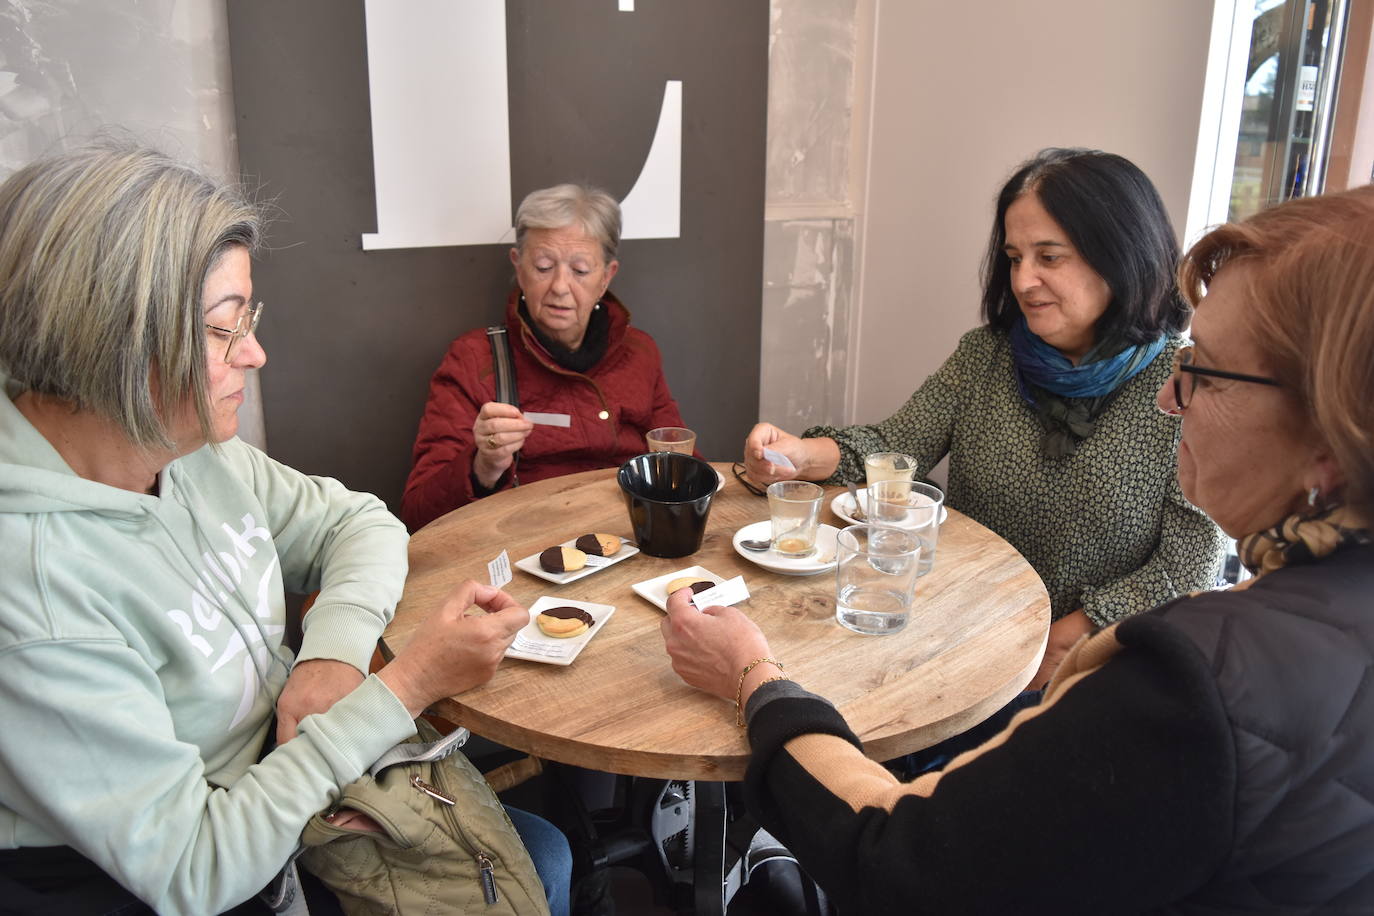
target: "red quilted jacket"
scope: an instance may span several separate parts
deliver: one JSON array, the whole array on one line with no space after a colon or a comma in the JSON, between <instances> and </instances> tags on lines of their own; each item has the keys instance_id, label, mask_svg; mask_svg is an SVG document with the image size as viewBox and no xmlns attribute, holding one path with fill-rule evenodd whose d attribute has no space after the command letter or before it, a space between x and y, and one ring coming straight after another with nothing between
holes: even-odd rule
<instances>
[{"instance_id":1,"label":"red quilted jacket","mask_svg":"<svg viewBox=\"0 0 1374 916\"><path fill-rule=\"evenodd\" d=\"M518 311L519 289L515 289L507 302L507 325L522 411L569 414L572 424L566 428L536 424L519 456L517 471L521 483L598 468L614 467L645 450L644 434L655 427L684 425L663 373L659 350L650 335L629 326L630 312L609 292L601 299L610 319L607 352L585 375L559 367L539 343ZM470 473L475 448L471 428L482 404L495 399L495 384L490 347L485 329L477 328L455 339L434 375L413 451L413 465L404 490L401 517L412 530L478 497ZM512 486L509 472L497 483L497 490Z\"/></svg>"}]
</instances>

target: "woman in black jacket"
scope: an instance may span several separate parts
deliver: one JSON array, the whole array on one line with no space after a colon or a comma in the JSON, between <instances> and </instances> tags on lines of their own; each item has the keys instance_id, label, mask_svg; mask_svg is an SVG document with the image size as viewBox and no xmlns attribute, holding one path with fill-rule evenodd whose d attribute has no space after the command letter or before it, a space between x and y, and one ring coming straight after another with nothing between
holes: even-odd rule
<instances>
[{"instance_id":1,"label":"woman in black jacket","mask_svg":"<svg viewBox=\"0 0 1374 916\"><path fill-rule=\"evenodd\" d=\"M676 671L695 686L744 704L753 755L746 783L749 805L765 827L787 844L845 913L1374 912L1374 342L1374 188L1295 201L1209 233L1187 254L1180 283L1196 308L1192 347L1182 349L1158 398L1159 409L1183 418L1178 475L1184 494L1237 540L1241 559L1256 577L1232 589L1178 599L1079 641L1056 673L1040 706L1020 713L1006 730L934 773L903 784L865 756L836 709L789 680L770 656L766 636L736 609L698 611L674 594L662 629Z\"/></svg>"}]
</instances>

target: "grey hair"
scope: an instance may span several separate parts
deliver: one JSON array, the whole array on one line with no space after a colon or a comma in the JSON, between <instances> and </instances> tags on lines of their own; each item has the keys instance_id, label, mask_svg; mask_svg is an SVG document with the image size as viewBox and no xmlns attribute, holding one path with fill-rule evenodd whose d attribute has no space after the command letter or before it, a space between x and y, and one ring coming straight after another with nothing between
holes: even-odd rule
<instances>
[{"instance_id":1,"label":"grey hair","mask_svg":"<svg viewBox=\"0 0 1374 916\"><path fill-rule=\"evenodd\" d=\"M55 397L115 421L133 443L147 449L172 447L164 419L190 399L208 442L212 432L207 376L208 368L202 297L205 280L227 250L238 245L253 253L262 238L262 213L235 189L215 182L194 169L148 148L110 143L59 154L21 168L0 186L0 359L14 379L36 393Z\"/></svg>"},{"instance_id":2,"label":"grey hair","mask_svg":"<svg viewBox=\"0 0 1374 916\"><path fill-rule=\"evenodd\" d=\"M606 263L616 260L621 233L621 210L615 199L604 190L584 185L566 183L530 192L522 201L515 215L516 248L521 249L526 232L530 229L559 229L577 224L601 245Z\"/></svg>"}]
</instances>

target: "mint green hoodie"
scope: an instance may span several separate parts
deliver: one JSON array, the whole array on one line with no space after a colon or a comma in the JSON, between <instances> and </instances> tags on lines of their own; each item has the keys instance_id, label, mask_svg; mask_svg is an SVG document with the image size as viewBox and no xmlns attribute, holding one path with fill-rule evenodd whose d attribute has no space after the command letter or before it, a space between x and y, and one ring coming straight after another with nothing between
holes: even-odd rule
<instances>
[{"instance_id":1,"label":"mint green hoodie","mask_svg":"<svg viewBox=\"0 0 1374 916\"><path fill-rule=\"evenodd\" d=\"M230 908L265 886L293 852L304 823L387 749L414 732L403 704L374 675L325 713L305 718L298 737L256 762L294 658L282 641L286 621L283 590L321 593L306 619L300 659L338 659L366 671L371 652L401 593L407 567L405 530L375 497L348 491L334 480L302 476L236 439L173 461L159 476L158 496L138 494L79 478L11 403L19 389L0 372L0 516L0 848L69 844L95 862L160 913L215 913Z\"/></svg>"}]
</instances>

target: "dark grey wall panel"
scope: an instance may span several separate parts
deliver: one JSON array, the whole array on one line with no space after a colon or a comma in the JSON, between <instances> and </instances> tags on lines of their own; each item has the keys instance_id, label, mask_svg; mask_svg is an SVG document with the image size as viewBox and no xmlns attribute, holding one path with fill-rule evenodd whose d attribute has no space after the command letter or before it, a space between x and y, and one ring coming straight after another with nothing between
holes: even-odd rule
<instances>
[{"instance_id":1,"label":"dark grey wall panel","mask_svg":"<svg viewBox=\"0 0 1374 916\"><path fill-rule=\"evenodd\" d=\"M359 235L376 230L364 13L361 0L230 0L228 11L240 161L244 172L279 209L267 251L255 267L255 289L270 306L260 334L270 357L262 382L269 449L278 459L308 472L332 475L397 505L429 377L453 336L499 319L511 273L505 245L362 251ZM622 197L634 183L655 132L664 79L683 80L682 238L623 242L620 272L612 287L661 346L670 385L708 458L734 457L755 415L758 394L768 19L768 0L640 0L634 13L620 13L610 0L507 0L507 42L513 197L559 181L589 180Z\"/></svg>"}]
</instances>

